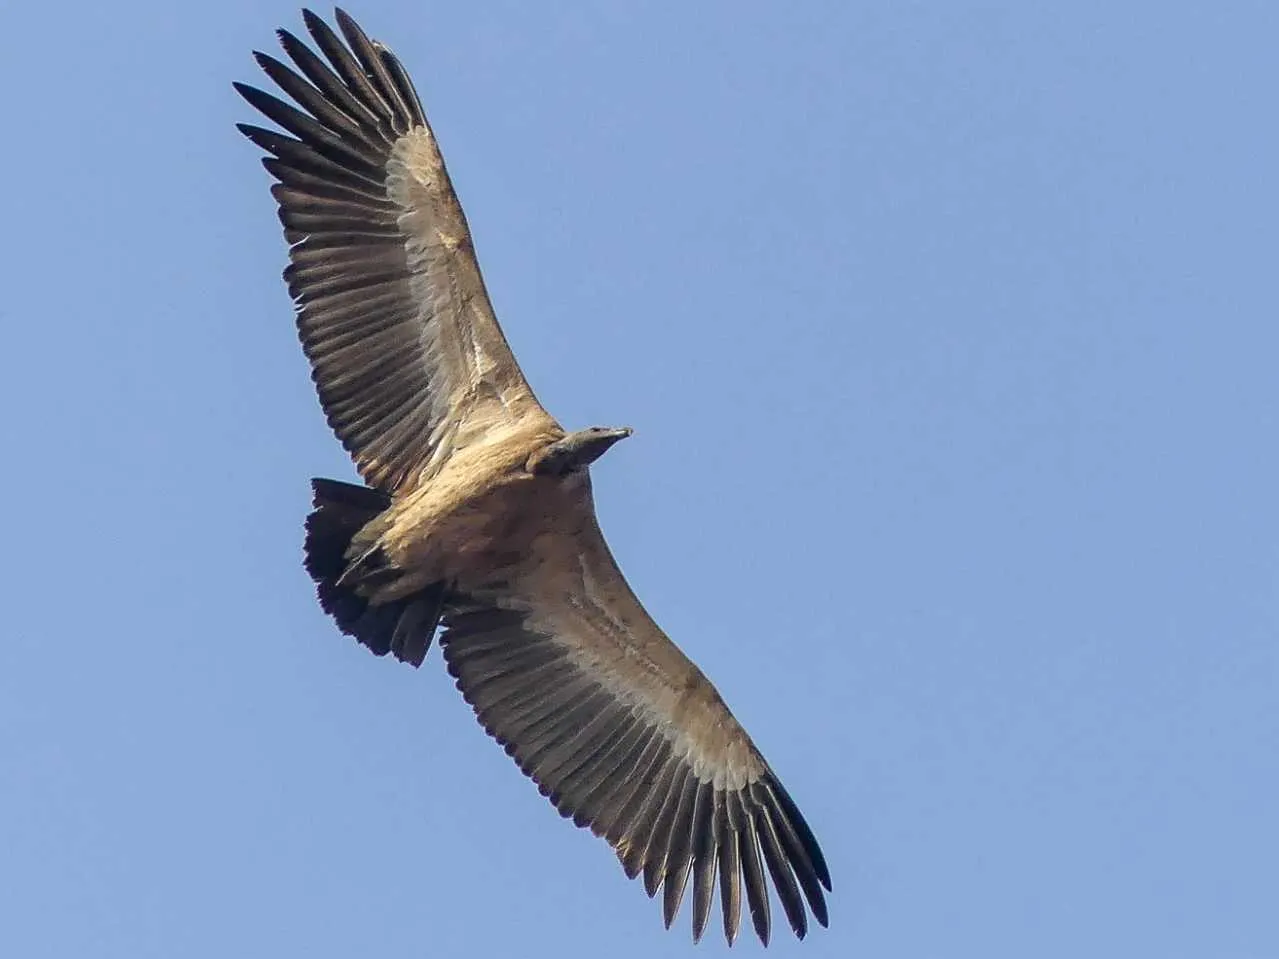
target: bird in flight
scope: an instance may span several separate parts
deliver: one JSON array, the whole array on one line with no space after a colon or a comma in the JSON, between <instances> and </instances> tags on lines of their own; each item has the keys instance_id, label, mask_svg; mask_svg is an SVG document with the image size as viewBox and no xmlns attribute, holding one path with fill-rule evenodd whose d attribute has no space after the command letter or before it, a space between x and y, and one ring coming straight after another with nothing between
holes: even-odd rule
<instances>
[{"instance_id":1,"label":"bird in flight","mask_svg":"<svg viewBox=\"0 0 1279 959\"><path fill-rule=\"evenodd\" d=\"M810 914L825 927L830 875L818 843L794 802L711 683L651 619L622 575L597 525L588 466L632 430L596 427L568 432L539 404L501 331L486 292L468 226L412 81L396 56L339 9L336 31L308 9L302 16L315 50L287 30L277 34L291 65L259 52L256 62L296 107L250 85L235 84L245 99L284 132L242 123L238 129L262 150L290 252L284 278L296 305L297 330L327 419L367 486L315 478L304 558L322 606L341 630L377 654L420 666L437 631L448 671L483 726L565 817L608 841L631 879L641 874L649 897L662 890L664 921L669 928L691 879L693 938L702 937L718 885L725 936L731 945L740 928L743 892L754 930L766 945L770 935L769 881L793 932L803 939Z\"/></svg>"}]
</instances>

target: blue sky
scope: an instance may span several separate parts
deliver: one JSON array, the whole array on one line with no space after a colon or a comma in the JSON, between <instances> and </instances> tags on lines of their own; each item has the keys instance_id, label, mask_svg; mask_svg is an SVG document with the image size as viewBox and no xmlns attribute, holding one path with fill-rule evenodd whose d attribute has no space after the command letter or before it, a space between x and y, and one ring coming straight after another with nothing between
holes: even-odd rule
<instances>
[{"instance_id":1,"label":"blue sky","mask_svg":"<svg viewBox=\"0 0 1279 959\"><path fill-rule=\"evenodd\" d=\"M442 3L366 0L350 11L401 54L422 92L467 209L499 316L538 395L567 426L625 422L638 430L594 470L601 521L626 573L654 615L712 677L813 822L833 868L832 926L799 945L779 930L772 952L802 956L1279 958L1279 538L1278 7L1271 3ZM672 933L601 842L564 824L476 725L433 652L421 672L366 655L324 619L299 561L309 476L353 476L312 395L280 275L285 252L256 152L231 126L251 116L229 83L259 78L249 54L301 22L291 2L143 3L117 5L16 4L0 37L6 104L4 272L4 638L0 653L0 953L25 957L241 957L669 955L690 950L687 914ZM714 924L699 955L724 952Z\"/></svg>"}]
</instances>

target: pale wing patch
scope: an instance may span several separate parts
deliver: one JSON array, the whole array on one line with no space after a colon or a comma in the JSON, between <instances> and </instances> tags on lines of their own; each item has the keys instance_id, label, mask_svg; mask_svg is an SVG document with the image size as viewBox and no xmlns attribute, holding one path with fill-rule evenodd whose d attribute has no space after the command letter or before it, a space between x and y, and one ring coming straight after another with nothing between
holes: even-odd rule
<instances>
[{"instance_id":1,"label":"pale wing patch","mask_svg":"<svg viewBox=\"0 0 1279 959\"><path fill-rule=\"evenodd\" d=\"M477 334L477 324L485 321L477 312L476 298L484 295L478 273L473 266L473 247L463 214L454 194L435 139L429 128L418 127L397 142L388 166L388 193L406 212L399 221L409 239L410 255L422 265L413 282L423 302L432 302L434 318L448 331L446 337L453 348L445 358L459 374L457 378L466 393L473 394L498 371L498 361L487 353Z\"/></svg>"}]
</instances>

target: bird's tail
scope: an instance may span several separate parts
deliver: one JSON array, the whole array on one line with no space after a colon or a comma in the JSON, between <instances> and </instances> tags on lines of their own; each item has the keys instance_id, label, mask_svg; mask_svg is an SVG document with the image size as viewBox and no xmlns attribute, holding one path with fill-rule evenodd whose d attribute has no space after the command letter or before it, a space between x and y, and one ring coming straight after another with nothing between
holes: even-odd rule
<instances>
[{"instance_id":1,"label":"bird's tail","mask_svg":"<svg viewBox=\"0 0 1279 959\"><path fill-rule=\"evenodd\" d=\"M350 556L352 540L391 504L385 493L363 486L319 478L312 480L314 509L306 520L305 567L317 585L318 600L343 632L354 637L378 656L393 652L399 660L420 666L440 620L445 592L442 584L390 602L373 604L358 588L370 582L379 571L366 569L370 556Z\"/></svg>"}]
</instances>

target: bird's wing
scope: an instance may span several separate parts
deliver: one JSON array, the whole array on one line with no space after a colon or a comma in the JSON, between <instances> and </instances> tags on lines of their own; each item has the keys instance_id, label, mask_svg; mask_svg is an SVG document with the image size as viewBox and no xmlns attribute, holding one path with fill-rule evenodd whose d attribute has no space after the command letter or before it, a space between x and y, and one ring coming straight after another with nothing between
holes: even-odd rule
<instances>
[{"instance_id":1,"label":"bird's wing","mask_svg":"<svg viewBox=\"0 0 1279 959\"><path fill-rule=\"evenodd\" d=\"M665 924L670 925L692 874L694 938L700 938L708 919L717 874L726 936L731 944L740 925L742 884L757 935L767 944L770 927L767 871L792 929L801 939L808 929L804 900L819 923L827 925L823 888L830 889L829 871L813 834L778 779L706 677L653 622L630 589L597 527L588 491L578 516L539 538L513 571L447 613L442 643L449 671L482 724L565 817L609 841L632 879L642 871L649 896L663 886Z\"/></svg>"},{"instance_id":2,"label":"bird's wing","mask_svg":"<svg viewBox=\"0 0 1279 959\"><path fill-rule=\"evenodd\" d=\"M368 483L387 491L413 485L459 447L497 422L545 416L510 350L489 302L465 217L412 83L396 57L339 9L336 18L346 44L318 16L304 10L305 23L323 59L287 31L279 31L281 44L298 71L265 54L255 54L262 69L302 110L253 87L235 84L247 101L292 136L242 123L238 128L269 155L262 162L278 182L272 187L291 252L285 278L297 305L299 333L327 419Z\"/></svg>"}]
</instances>

